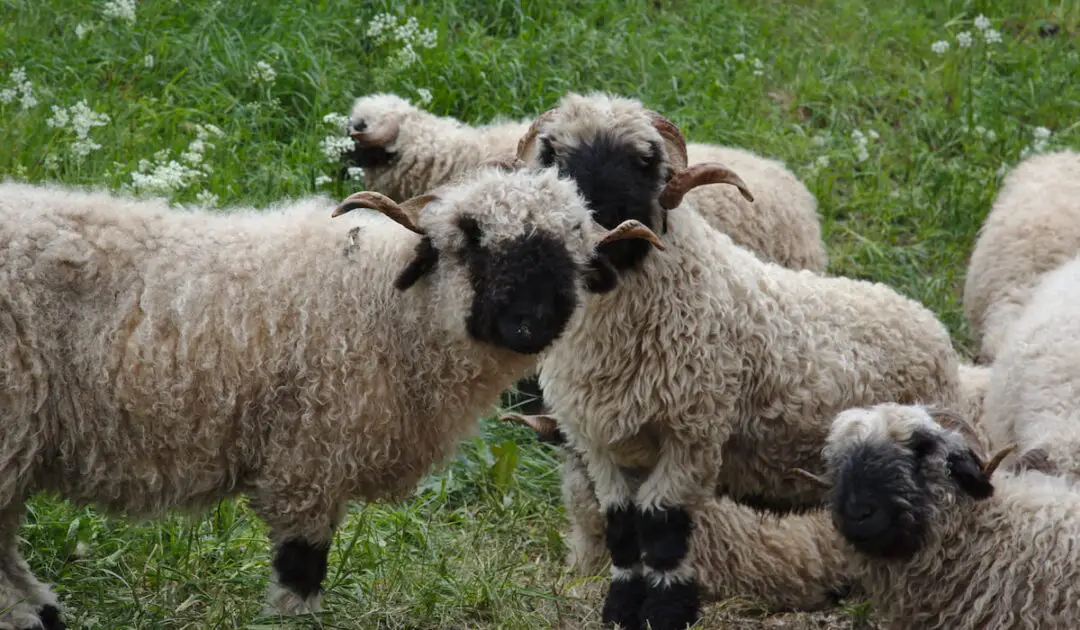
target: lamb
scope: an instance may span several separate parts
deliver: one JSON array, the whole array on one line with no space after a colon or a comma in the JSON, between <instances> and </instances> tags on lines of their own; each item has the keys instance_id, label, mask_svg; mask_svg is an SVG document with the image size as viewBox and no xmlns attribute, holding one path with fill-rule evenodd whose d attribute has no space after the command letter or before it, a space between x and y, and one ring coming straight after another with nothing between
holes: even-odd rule
<instances>
[{"instance_id":1,"label":"lamb","mask_svg":"<svg viewBox=\"0 0 1080 630\"><path fill-rule=\"evenodd\" d=\"M1074 628L1080 618L1080 496L1065 478L1034 471L1023 473L995 472L1010 444L990 458L954 427L959 418L926 407L884 404L846 410L835 418L824 452L828 471L823 481L831 486L830 503L837 533L844 540L854 577L869 595L882 630L985 628Z\"/></svg>"},{"instance_id":2,"label":"lamb","mask_svg":"<svg viewBox=\"0 0 1080 630\"><path fill-rule=\"evenodd\" d=\"M719 163L688 166L684 138L674 123L634 102L596 95L573 100L543 115L519 146L519 157L528 164L532 145L540 146L540 165L556 164L576 181L599 224L607 226L632 218L663 233L666 250L655 255L630 243L614 243L599 250L612 270L595 281L613 286L611 292L590 296L559 339L541 355L539 373L546 400L570 446L582 454L606 518L606 541L612 560L612 579L601 618L628 628L679 629L699 618L700 597L690 530L711 493L783 513L821 505L823 491L808 480L787 476L788 467L816 467L832 415L849 406L887 401L936 403L949 408L959 404L958 360L947 329L929 309L883 284L793 270L762 260L711 226L682 199L691 188L708 183L728 183L751 196L743 179Z\"/></svg>"},{"instance_id":3,"label":"lamb","mask_svg":"<svg viewBox=\"0 0 1080 630\"><path fill-rule=\"evenodd\" d=\"M387 93L378 93L357 98L353 104L349 121L349 130L355 146L343 158L346 165L364 168L366 187L398 201L419 195L436 187L458 180L486 162L495 162L514 153L518 142L529 126L531 120L515 121L495 121L485 126L472 126L450 117L440 117L418 108L402 97Z\"/></svg>"},{"instance_id":4,"label":"lamb","mask_svg":"<svg viewBox=\"0 0 1080 630\"><path fill-rule=\"evenodd\" d=\"M852 588L841 547L832 535L832 525L825 510L779 518L764 517L758 512L724 497L707 497L699 521L692 533L692 545L699 548L699 561L694 567L696 579L701 584L704 600L718 601L736 597L754 599L775 611L814 611L831 607ZM608 558L604 542L605 521L582 455L567 446L554 421L549 418L506 413L502 419L527 425L535 431L539 441L557 445L562 455L562 498L570 524L568 565L571 571L580 577L596 575L607 568Z\"/></svg>"},{"instance_id":5,"label":"lamb","mask_svg":"<svg viewBox=\"0 0 1080 630\"><path fill-rule=\"evenodd\" d=\"M1074 478L1080 471L1080 372L1075 361L1080 349L1080 311L1076 299L1080 289L1080 255L1044 275L1000 345L998 357L992 368L985 405L985 427L992 444L1018 443L1017 455L1006 462L1009 467L1032 468L1054 474L1066 474Z\"/></svg>"},{"instance_id":6,"label":"lamb","mask_svg":"<svg viewBox=\"0 0 1080 630\"><path fill-rule=\"evenodd\" d=\"M979 343L978 363L993 363L1001 350L1006 334L1023 309L1040 277L1080 253L1080 152L1065 150L1031 157L1022 162L1006 176L1001 189L979 233L969 264L963 294L964 312L974 337Z\"/></svg>"},{"instance_id":7,"label":"lamb","mask_svg":"<svg viewBox=\"0 0 1080 630\"><path fill-rule=\"evenodd\" d=\"M318 196L265 210L239 209L232 213L171 211L163 202L126 199L100 192L13 183L0 184L0 611L10 608L0 628L62 628L56 597L32 575L15 547L24 499L39 490L136 518L152 518L173 509L199 510L221 498L244 492L269 527L275 553L267 613L294 614L318 609L330 542L349 499L393 499L405 496L435 464L444 461L502 391L536 363L536 355L558 337L583 300L596 246L619 239L657 237L630 222L606 234L593 223L573 183L552 171L506 174L489 168L468 181L401 203L371 192L356 193L334 210L334 217L363 206L384 213L330 220L331 202Z\"/></svg>"}]
</instances>

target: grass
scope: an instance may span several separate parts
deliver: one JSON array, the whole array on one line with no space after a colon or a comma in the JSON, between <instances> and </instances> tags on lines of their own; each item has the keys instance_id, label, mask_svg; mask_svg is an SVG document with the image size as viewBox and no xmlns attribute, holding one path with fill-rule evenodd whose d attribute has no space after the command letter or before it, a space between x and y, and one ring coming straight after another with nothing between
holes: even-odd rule
<instances>
[{"instance_id":1,"label":"grass","mask_svg":"<svg viewBox=\"0 0 1080 630\"><path fill-rule=\"evenodd\" d=\"M322 141L336 131L322 116L348 111L352 97L383 89L418 100L421 89L431 92L430 110L478 123L496 116L520 117L544 111L566 90L604 89L640 98L678 123L690 139L740 145L786 161L818 195L833 273L878 280L924 302L941 316L964 354L972 350L959 304L967 256L1005 170L1029 148L1080 147L1080 5L1062 0L916 0L868 3L855 0L438 0L408 4L330 0L309 3L146 0L138 4L134 22L110 16L104 4L54 0L0 0L0 137L0 176L158 191L178 203L257 204L322 190L340 198L361 184L336 178L338 165L324 154ZM561 573L563 517L554 454L517 428L484 419L479 437L462 444L459 457L401 504L354 506L332 549L323 628L577 628L595 620L597 583L575 586L593 597L574 597L572 581ZM271 620L255 618L269 572L265 531L242 500L223 502L209 514L138 524L39 496L31 503L22 533L28 560L42 578L56 584L74 628L270 628ZM367 37L368 23L380 11L410 17L439 34L435 48L415 47L417 62L402 68L400 44ZM85 130L92 144L79 160L78 123L57 119L52 107L69 108L80 101L109 119ZM738 623L720 606L710 613L714 627L764 627L745 617ZM11 73L22 66L37 104L26 109ZM990 44L972 22L984 12L1002 41ZM259 61L274 69L272 81L251 79ZM207 143L198 149L199 125L215 125L222 133L201 132ZM958 47L959 32L974 32L972 47ZM171 181L154 169L174 159ZM952 43L943 55L931 51L937 39ZM1036 140L1037 126L1053 131L1048 141ZM867 614L854 602L855 618Z\"/></svg>"}]
</instances>

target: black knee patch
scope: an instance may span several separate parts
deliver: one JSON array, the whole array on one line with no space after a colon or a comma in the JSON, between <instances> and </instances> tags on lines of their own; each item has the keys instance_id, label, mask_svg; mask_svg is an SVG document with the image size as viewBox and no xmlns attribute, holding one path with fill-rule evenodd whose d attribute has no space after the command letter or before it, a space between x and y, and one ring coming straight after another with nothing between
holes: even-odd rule
<instances>
[{"instance_id":1,"label":"black knee patch","mask_svg":"<svg viewBox=\"0 0 1080 630\"><path fill-rule=\"evenodd\" d=\"M640 607L647 591L647 587L644 577L639 573L627 580L613 580L603 604L602 613L602 623L607 624L617 624L625 630L643 630L643 626L640 616Z\"/></svg>"},{"instance_id":2,"label":"black knee patch","mask_svg":"<svg viewBox=\"0 0 1080 630\"><path fill-rule=\"evenodd\" d=\"M278 575L279 583L298 595L306 598L320 591L322 583L327 573L329 542L315 545L302 539L293 538L284 542L277 549L273 565Z\"/></svg>"},{"instance_id":3,"label":"black knee patch","mask_svg":"<svg viewBox=\"0 0 1080 630\"><path fill-rule=\"evenodd\" d=\"M626 507L616 508L609 508L606 513L606 526L605 541L611 555L612 563L616 568L630 568L641 560L641 553L636 532L636 523L638 519L637 509L631 505Z\"/></svg>"},{"instance_id":4,"label":"black knee patch","mask_svg":"<svg viewBox=\"0 0 1080 630\"><path fill-rule=\"evenodd\" d=\"M61 618L59 609L52 605L44 605L38 612L38 618L45 630L65 630L68 628Z\"/></svg>"},{"instance_id":5,"label":"black knee patch","mask_svg":"<svg viewBox=\"0 0 1080 630\"><path fill-rule=\"evenodd\" d=\"M641 605L641 625L651 624L651 630L682 630L698 621L700 614L700 590L696 581L674 583L669 586L647 586L646 593Z\"/></svg>"},{"instance_id":6,"label":"black knee patch","mask_svg":"<svg viewBox=\"0 0 1080 630\"><path fill-rule=\"evenodd\" d=\"M693 525L690 515L683 507L663 508L639 512L637 522L637 535L645 564L652 569L660 571L669 571L675 569L687 554Z\"/></svg>"}]
</instances>

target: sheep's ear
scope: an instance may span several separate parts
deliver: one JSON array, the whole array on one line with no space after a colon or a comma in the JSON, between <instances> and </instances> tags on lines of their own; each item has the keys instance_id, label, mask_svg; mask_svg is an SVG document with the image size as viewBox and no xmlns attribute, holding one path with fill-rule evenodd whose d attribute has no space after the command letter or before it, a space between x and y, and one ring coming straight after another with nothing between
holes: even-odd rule
<instances>
[{"instance_id":1,"label":"sheep's ear","mask_svg":"<svg viewBox=\"0 0 1080 630\"><path fill-rule=\"evenodd\" d=\"M962 490L972 497L979 500L988 498L993 495L994 489L989 476L971 449L965 449L961 451L950 453L947 459L950 474Z\"/></svg>"},{"instance_id":2,"label":"sheep's ear","mask_svg":"<svg viewBox=\"0 0 1080 630\"><path fill-rule=\"evenodd\" d=\"M416 246L414 257L397 276L394 282L394 287L401 291L407 290L423 277L435 269L438 261L438 251L432 243L430 236L425 235Z\"/></svg>"},{"instance_id":3,"label":"sheep's ear","mask_svg":"<svg viewBox=\"0 0 1080 630\"><path fill-rule=\"evenodd\" d=\"M600 294L609 292L615 288L618 282L618 272L608 258L602 254L596 252L589 262L585 277L585 287L588 292L596 294Z\"/></svg>"}]
</instances>

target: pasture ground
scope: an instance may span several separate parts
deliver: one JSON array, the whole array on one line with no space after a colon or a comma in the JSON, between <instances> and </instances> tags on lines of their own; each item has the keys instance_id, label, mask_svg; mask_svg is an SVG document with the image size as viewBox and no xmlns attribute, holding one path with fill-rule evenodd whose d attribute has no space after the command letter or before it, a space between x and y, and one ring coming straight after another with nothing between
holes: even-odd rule
<instances>
[{"instance_id":1,"label":"pasture ground","mask_svg":"<svg viewBox=\"0 0 1080 630\"><path fill-rule=\"evenodd\" d=\"M263 2L0 0L0 177L49 180L166 195L179 204L258 204L319 191L341 198L362 185L338 173L335 116L346 113L355 95L392 90L434 111L480 124L498 115L516 118L543 112L566 90L606 89L640 98L678 123L690 139L740 145L786 161L818 196L833 273L883 281L939 312L965 355L971 350L959 303L967 256L1005 170L1028 152L1080 145L1080 4L1063 0L591 0L491 0ZM582 628L595 621L600 584L571 582L561 571L564 518L559 502L556 456L522 430L484 419L477 437L462 444L458 458L399 505L354 506L332 547L323 628ZM209 513L141 525L39 496L30 506L22 532L29 561L42 578L57 585L73 629L311 627L310 618L286 624L256 617L270 569L265 531L241 499L223 502ZM730 602L710 607L703 628L855 628L868 609L856 601L829 615L761 615ZM399 29L370 27L381 12L394 16Z\"/></svg>"}]
</instances>

